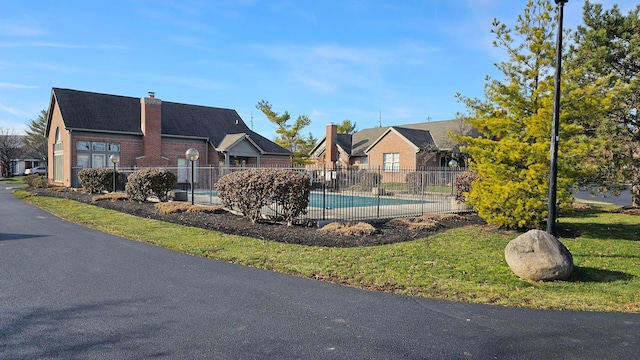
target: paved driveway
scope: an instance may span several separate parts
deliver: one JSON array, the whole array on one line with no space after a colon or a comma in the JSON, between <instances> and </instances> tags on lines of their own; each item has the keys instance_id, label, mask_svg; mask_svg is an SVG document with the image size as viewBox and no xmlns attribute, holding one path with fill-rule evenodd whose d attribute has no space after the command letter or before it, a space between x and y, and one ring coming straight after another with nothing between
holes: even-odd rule
<instances>
[{"instance_id":1,"label":"paved driveway","mask_svg":"<svg viewBox=\"0 0 640 360\"><path fill-rule=\"evenodd\" d=\"M526 310L421 299L364 291L186 255L94 231L62 220L16 199L0 183L0 355L0 359L130 359L153 358L182 359L597 359L636 359L640 353L640 315L629 314Z\"/></svg>"}]
</instances>

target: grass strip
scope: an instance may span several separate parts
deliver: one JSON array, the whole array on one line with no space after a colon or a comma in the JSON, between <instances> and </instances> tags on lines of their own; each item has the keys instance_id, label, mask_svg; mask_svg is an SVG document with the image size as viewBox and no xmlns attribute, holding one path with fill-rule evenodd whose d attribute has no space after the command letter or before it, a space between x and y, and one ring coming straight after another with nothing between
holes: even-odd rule
<instances>
[{"instance_id":1,"label":"grass strip","mask_svg":"<svg viewBox=\"0 0 640 360\"><path fill-rule=\"evenodd\" d=\"M313 247L260 240L137 217L65 199L31 196L15 194L28 202L67 220L101 231L138 241L146 242L188 254L261 268L298 276L333 282L370 290L387 291L405 295L508 306L532 308L598 311L640 312L640 243L639 239L640 217L613 213L600 210L576 213L571 217L562 217L560 226L580 230L581 236L571 239L560 239L574 255L575 270L570 281L534 283L521 280L512 273L504 260L504 247L518 234L492 231L480 226L470 226L454 229L423 239L387 245L359 248L339 248Z\"/></svg>"}]
</instances>

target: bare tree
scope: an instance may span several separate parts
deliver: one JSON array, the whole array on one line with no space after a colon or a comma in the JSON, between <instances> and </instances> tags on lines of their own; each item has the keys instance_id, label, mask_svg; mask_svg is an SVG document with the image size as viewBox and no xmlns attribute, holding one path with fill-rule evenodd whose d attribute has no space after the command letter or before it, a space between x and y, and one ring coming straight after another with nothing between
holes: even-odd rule
<instances>
[{"instance_id":1,"label":"bare tree","mask_svg":"<svg viewBox=\"0 0 640 360\"><path fill-rule=\"evenodd\" d=\"M0 167L2 175L6 177L11 175L11 161L15 159L18 155L23 143L22 138L14 130L10 129L0 128Z\"/></svg>"}]
</instances>

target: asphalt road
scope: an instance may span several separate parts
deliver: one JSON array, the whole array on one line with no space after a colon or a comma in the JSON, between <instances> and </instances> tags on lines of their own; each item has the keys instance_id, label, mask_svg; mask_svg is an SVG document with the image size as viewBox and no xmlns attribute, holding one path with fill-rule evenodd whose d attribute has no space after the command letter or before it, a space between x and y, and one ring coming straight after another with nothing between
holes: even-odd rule
<instances>
[{"instance_id":1,"label":"asphalt road","mask_svg":"<svg viewBox=\"0 0 640 360\"><path fill-rule=\"evenodd\" d=\"M632 203L632 199L630 189L625 189L618 194L614 194L610 192L600 193L596 193L592 194L588 187L584 187L579 189L572 194L575 198L580 199L592 201L602 202L609 203L621 206L630 206Z\"/></svg>"},{"instance_id":2,"label":"asphalt road","mask_svg":"<svg viewBox=\"0 0 640 360\"><path fill-rule=\"evenodd\" d=\"M366 291L191 256L101 233L64 221L14 198L0 184L0 359L317 359L637 359L640 353L640 314L529 310L420 299Z\"/></svg>"}]
</instances>

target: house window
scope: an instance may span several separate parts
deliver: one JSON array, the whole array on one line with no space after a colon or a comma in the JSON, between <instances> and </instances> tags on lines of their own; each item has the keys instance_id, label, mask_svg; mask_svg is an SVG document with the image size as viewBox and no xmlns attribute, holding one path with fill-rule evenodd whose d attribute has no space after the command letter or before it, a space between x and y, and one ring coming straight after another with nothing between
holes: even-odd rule
<instances>
[{"instance_id":1,"label":"house window","mask_svg":"<svg viewBox=\"0 0 640 360\"><path fill-rule=\"evenodd\" d=\"M106 143L102 142L92 142L92 150L95 151L106 151Z\"/></svg>"},{"instance_id":2,"label":"house window","mask_svg":"<svg viewBox=\"0 0 640 360\"><path fill-rule=\"evenodd\" d=\"M110 155L119 154L120 150L120 144L118 143L97 142L85 141L77 141L76 144L77 155L76 166L83 168L100 168L109 166L108 161Z\"/></svg>"},{"instance_id":3,"label":"house window","mask_svg":"<svg viewBox=\"0 0 640 360\"><path fill-rule=\"evenodd\" d=\"M63 181L64 176L63 171L64 171L63 167L64 161L64 151L63 144L61 141L60 128L56 128L55 139L56 141L54 145L53 176L55 181Z\"/></svg>"},{"instance_id":4,"label":"house window","mask_svg":"<svg viewBox=\"0 0 640 360\"><path fill-rule=\"evenodd\" d=\"M399 170L399 153L384 153L383 156L383 167L385 172L398 172Z\"/></svg>"},{"instance_id":5,"label":"house window","mask_svg":"<svg viewBox=\"0 0 640 360\"><path fill-rule=\"evenodd\" d=\"M78 141L76 145L76 149L79 150L84 150L89 151L90 149L90 142L88 141Z\"/></svg>"}]
</instances>

